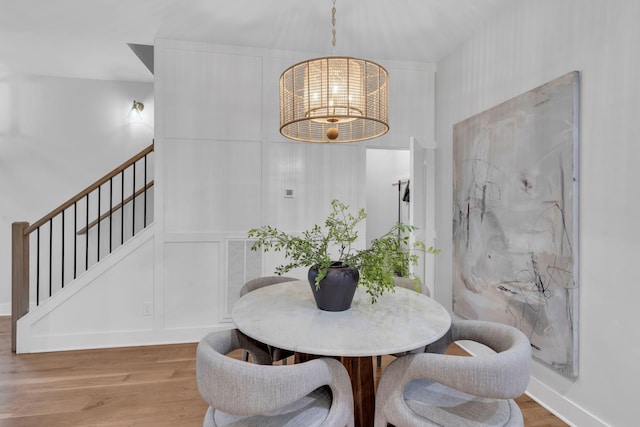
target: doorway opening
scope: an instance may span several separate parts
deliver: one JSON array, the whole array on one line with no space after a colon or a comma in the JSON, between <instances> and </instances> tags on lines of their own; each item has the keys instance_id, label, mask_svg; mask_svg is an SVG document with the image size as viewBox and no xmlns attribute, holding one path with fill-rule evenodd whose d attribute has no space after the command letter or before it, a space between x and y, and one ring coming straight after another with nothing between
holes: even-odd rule
<instances>
[{"instance_id":1,"label":"doorway opening","mask_svg":"<svg viewBox=\"0 0 640 427\"><path fill-rule=\"evenodd\" d=\"M368 248L372 240L384 234L399 221L408 224L410 223L410 183L409 179L410 173L410 150L396 149L397 150L369 148L366 152L366 210L367 214L366 231L366 239Z\"/></svg>"}]
</instances>

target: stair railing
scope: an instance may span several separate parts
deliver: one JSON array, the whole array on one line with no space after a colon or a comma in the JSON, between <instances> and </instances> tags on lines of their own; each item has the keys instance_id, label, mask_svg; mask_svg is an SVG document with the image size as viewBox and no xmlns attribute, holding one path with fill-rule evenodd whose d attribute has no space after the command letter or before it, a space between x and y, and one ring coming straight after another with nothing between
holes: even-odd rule
<instances>
[{"instance_id":1,"label":"stair railing","mask_svg":"<svg viewBox=\"0 0 640 427\"><path fill-rule=\"evenodd\" d=\"M30 310L30 289L35 290L35 305L49 298L80 274L88 269L147 226L153 219L153 203L149 200L153 195L152 161L154 148L152 144L34 223L16 222L12 223L12 351L16 352L16 322Z\"/></svg>"}]
</instances>

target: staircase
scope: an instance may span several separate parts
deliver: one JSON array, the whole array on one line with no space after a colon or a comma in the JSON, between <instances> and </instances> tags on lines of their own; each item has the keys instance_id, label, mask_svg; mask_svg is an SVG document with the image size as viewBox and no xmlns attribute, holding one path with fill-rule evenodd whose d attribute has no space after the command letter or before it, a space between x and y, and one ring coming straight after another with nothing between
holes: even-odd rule
<instances>
[{"instance_id":1,"label":"staircase","mask_svg":"<svg viewBox=\"0 0 640 427\"><path fill-rule=\"evenodd\" d=\"M153 220L153 156L154 148L152 144L31 225L27 222L13 222L12 227L12 351L16 352L16 325L18 320L30 311L30 307L39 306L53 296L63 291L64 287L97 264L119 247L146 228Z\"/></svg>"}]
</instances>

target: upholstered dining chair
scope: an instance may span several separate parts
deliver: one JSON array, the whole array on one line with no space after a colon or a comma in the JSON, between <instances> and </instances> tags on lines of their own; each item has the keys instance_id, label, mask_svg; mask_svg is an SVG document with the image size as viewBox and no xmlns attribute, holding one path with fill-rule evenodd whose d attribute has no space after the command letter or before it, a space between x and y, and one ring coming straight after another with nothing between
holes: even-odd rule
<instances>
[{"instance_id":1,"label":"upholstered dining chair","mask_svg":"<svg viewBox=\"0 0 640 427\"><path fill-rule=\"evenodd\" d=\"M354 408L351 384L347 371L338 360L327 358L320 358L293 365L283 366L263 365L248 363L225 355L241 346L236 330L212 332L201 340L197 348L196 367L197 385L202 396L209 406L204 419L203 427L235 426L267 427L284 426L341 426L354 426ZM252 349L252 355L261 360L260 350ZM265 352L262 356L269 358Z\"/></svg>"},{"instance_id":2,"label":"upholstered dining chair","mask_svg":"<svg viewBox=\"0 0 640 427\"><path fill-rule=\"evenodd\" d=\"M426 353L406 355L391 362L382 374L376 394L375 427L386 427L388 423L398 426L462 426L466 427L493 426L524 426L522 413L513 399L525 392L530 376L531 354L530 342L524 334L514 327L493 322L465 320L453 321L450 331L436 343L428 346ZM492 351L477 357L456 356L442 354L449 344L459 340L471 340L489 347Z\"/></svg>"},{"instance_id":3,"label":"upholstered dining chair","mask_svg":"<svg viewBox=\"0 0 640 427\"><path fill-rule=\"evenodd\" d=\"M263 276L251 280L245 283L240 290L240 297L247 293L263 287L285 282L294 281L298 279L292 277L282 276Z\"/></svg>"},{"instance_id":4,"label":"upholstered dining chair","mask_svg":"<svg viewBox=\"0 0 640 427\"><path fill-rule=\"evenodd\" d=\"M395 286L413 290L420 293L424 293L426 296L430 296L430 292L428 287L424 286L419 278L401 277L395 277L393 278Z\"/></svg>"},{"instance_id":5,"label":"upholstered dining chair","mask_svg":"<svg viewBox=\"0 0 640 427\"><path fill-rule=\"evenodd\" d=\"M281 276L264 276L253 279L245 283L240 290L240 298L247 293L263 287L285 282L299 280L293 277ZM246 345L246 344L250 343L255 346L259 346L263 347L265 351L269 353L272 359L272 362L282 361L283 365L287 363L286 359L294 354L294 352L267 345L245 335L239 331L241 342ZM245 350L243 353L243 360L247 362L249 353Z\"/></svg>"}]
</instances>

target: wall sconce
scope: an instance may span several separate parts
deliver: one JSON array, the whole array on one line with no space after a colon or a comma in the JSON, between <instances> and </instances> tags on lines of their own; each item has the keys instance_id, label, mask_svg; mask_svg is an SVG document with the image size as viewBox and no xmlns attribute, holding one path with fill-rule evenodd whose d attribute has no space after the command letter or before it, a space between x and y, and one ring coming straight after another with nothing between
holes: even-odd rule
<instances>
[{"instance_id":1,"label":"wall sconce","mask_svg":"<svg viewBox=\"0 0 640 427\"><path fill-rule=\"evenodd\" d=\"M141 113L142 112L144 108L144 104L140 102L134 100L131 108L128 115L128 120L131 122L142 122L143 120Z\"/></svg>"}]
</instances>

